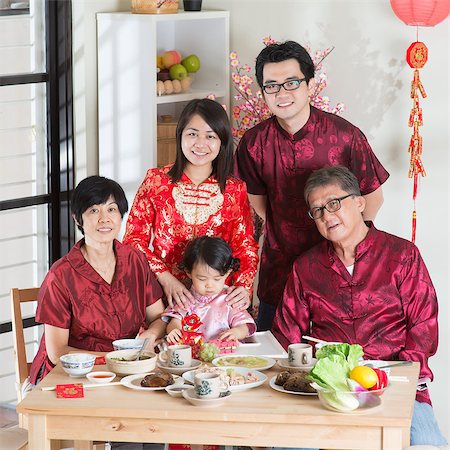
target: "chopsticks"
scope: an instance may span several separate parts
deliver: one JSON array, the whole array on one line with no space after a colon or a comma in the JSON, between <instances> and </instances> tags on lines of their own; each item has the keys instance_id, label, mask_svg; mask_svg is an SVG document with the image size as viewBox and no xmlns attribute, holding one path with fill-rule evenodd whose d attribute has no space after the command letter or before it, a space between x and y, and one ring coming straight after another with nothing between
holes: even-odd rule
<instances>
[{"instance_id":1,"label":"chopsticks","mask_svg":"<svg viewBox=\"0 0 450 450\"><path fill-rule=\"evenodd\" d=\"M312 337L307 335L303 335L302 338L306 340L318 343L328 344L329 342L327 341Z\"/></svg>"},{"instance_id":2,"label":"chopsticks","mask_svg":"<svg viewBox=\"0 0 450 450\"><path fill-rule=\"evenodd\" d=\"M119 385L122 383L119 380L118 382L100 383L85 383L87 384L81 383L83 384L83 388L90 388L101 387ZM41 388L42 391L51 391L56 390L56 386L46 386Z\"/></svg>"}]
</instances>

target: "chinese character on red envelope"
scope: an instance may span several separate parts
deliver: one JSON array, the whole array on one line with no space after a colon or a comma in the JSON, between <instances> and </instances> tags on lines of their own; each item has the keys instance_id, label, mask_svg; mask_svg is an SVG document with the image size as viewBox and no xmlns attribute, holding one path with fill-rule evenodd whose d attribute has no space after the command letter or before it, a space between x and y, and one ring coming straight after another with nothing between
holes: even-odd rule
<instances>
[{"instance_id":1,"label":"chinese character on red envelope","mask_svg":"<svg viewBox=\"0 0 450 450\"><path fill-rule=\"evenodd\" d=\"M82 383L78 383L76 384L60 384L56 385L56 392L57 398L83 398L84 396L83 384Z\"/></svg>"}]
</instances>

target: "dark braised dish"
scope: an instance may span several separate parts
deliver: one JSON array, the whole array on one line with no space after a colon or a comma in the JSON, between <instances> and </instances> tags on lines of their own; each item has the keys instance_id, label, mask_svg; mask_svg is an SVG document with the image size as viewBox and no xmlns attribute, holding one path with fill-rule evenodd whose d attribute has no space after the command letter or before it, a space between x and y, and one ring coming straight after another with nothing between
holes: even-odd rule
<instances>
[{"instance_id":1,"label":"dark braised dish","mask_svg":"<svg viewBox=\"0 0 450 450\"><path fill-rule=\"evenodd\" d=\"M174 379L170 373L159 371L157 371L147 375L142 379L141 384L142 387L166 387L174 383Z\"/></svg>"},{"instance_id":2,"label":"dark braised dish","mask_svg":"<svg viewBox=\"0 0 450 450\"><path fill-rule=\"evenodd\" d=\"M282 371L284 372L279 373L275 381L275 384L283 387L286 391L299 392L310 393L314 393L317 391L310 386L310 380L306 379L308 372L299 372L291 373L287 371Z\"/></svg>"}]
</instances>

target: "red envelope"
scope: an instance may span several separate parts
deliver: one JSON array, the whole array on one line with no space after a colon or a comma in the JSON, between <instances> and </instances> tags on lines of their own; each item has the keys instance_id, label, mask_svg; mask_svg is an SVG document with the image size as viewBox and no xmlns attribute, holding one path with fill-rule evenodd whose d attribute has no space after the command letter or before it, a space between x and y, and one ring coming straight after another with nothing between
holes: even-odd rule
<instances>
[{"instance_id":1,"label":"red envelope","mask_svg":"<svg viewBox=\"0 0 450 450\"><path fill-rule=\"evenodd\" d=\"M82 383L79 383L75 384L60 384L56 385L56 392L57 398L83 398L84 396L84 392L83 385Z\"/></svg>"},{"instance_id":2,"label":"red envelope","mask_svg":"<svg viewBox=\"0 0 450 450\"><path fill-rule=\"evenodd\" d=\"M105 356L97 356L94 364L97 365L105 365L106 363Z\"/></svg>"}]
</instances>

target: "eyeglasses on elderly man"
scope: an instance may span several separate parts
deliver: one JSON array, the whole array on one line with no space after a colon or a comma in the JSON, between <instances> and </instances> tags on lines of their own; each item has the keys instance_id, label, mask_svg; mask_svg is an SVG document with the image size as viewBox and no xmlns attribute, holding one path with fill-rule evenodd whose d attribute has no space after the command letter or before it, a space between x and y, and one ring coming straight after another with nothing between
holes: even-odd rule
<instances>
[{"instance_id":1,"label":"eyeglasses on elderly man","mask_svg":"<svg viewBox=\"0 0 450 450\"><path fill-rule=\"evenodd\" d=\"M320 219L324 214L324 209L331 213L338 211L341 207L341 201L349 197L354 196L359 194L351 193L344 196L337 198L329 200L326 204L320 207L316 207L312 208L308 211L308 215L314 220Z\"/></svg>"}]
</instances>

